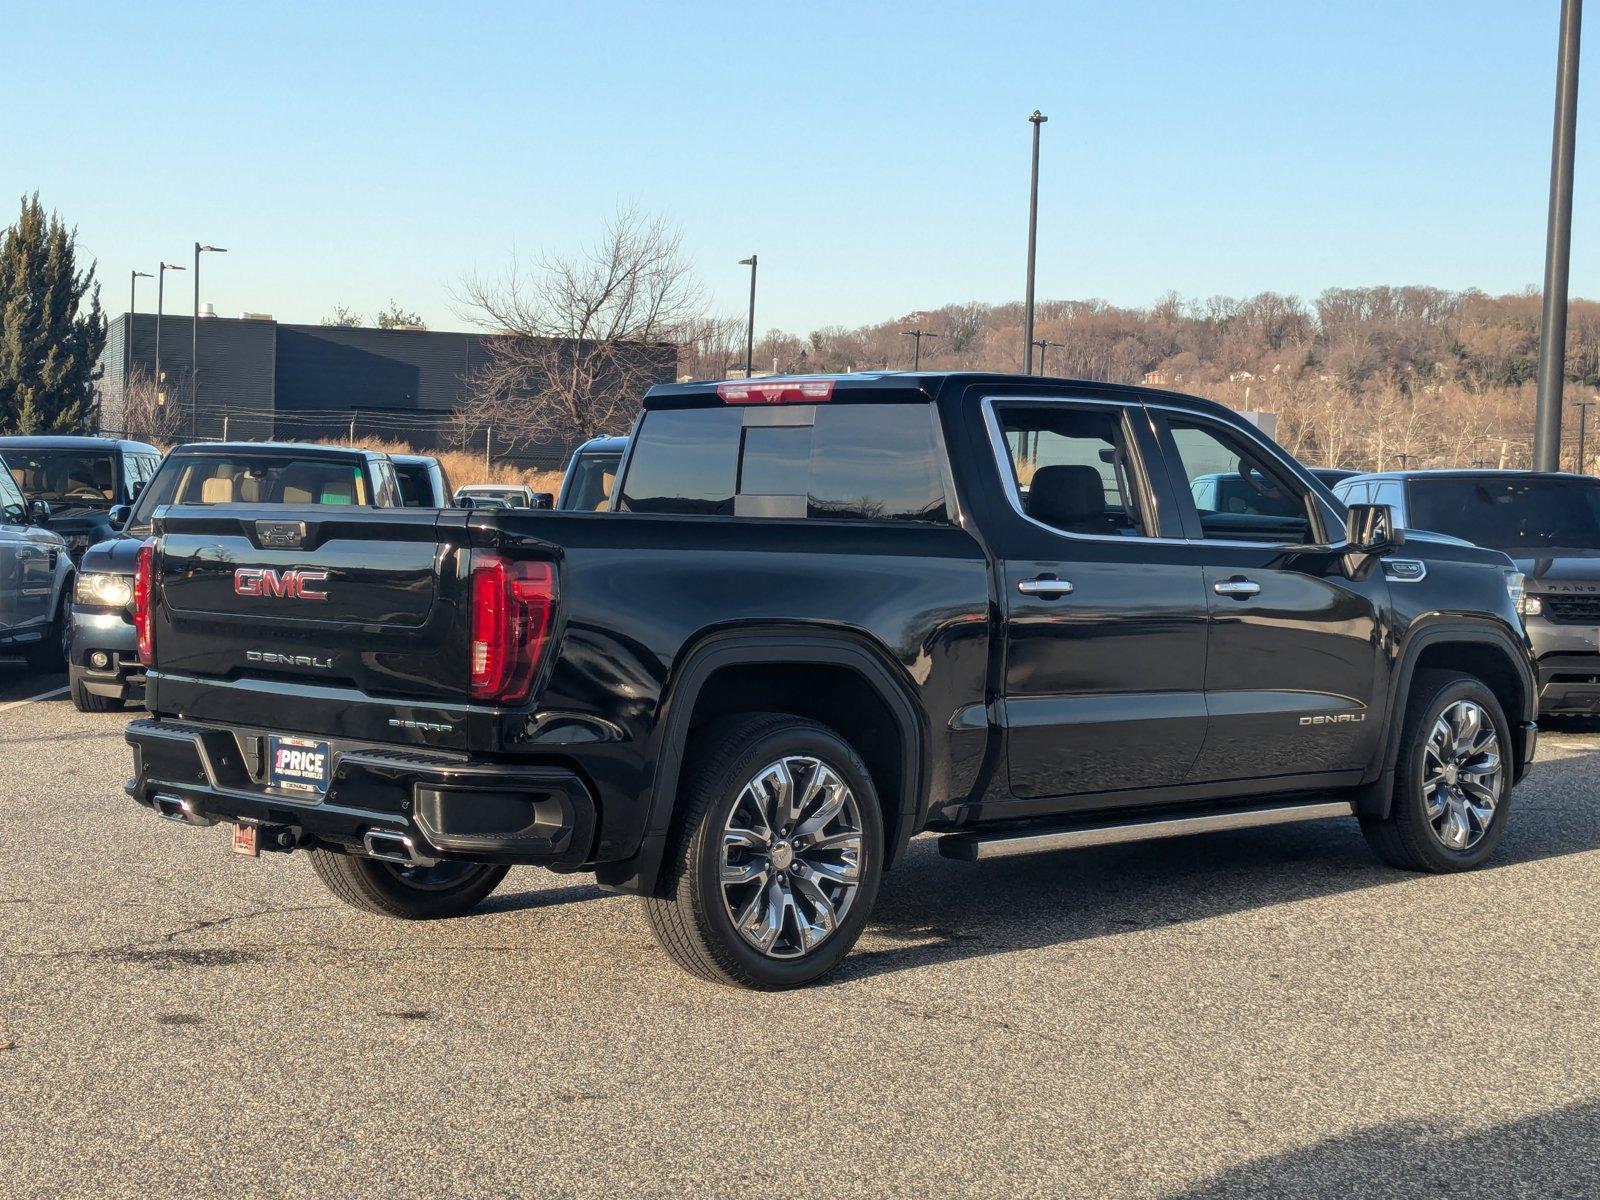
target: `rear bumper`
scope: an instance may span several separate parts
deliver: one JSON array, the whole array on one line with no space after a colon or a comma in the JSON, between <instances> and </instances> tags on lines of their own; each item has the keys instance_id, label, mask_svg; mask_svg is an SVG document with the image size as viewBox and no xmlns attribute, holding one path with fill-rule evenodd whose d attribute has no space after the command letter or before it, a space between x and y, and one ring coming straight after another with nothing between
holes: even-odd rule
<instances>
[{"instance_id":1,"label":"rear bumper","mask_svg":"<svg viewBox=\"0 0 1600 1200\"><path fill-rule=\"evenodd\" d=\"M321 845L362 852L369 832L409 837L420 852L434 857L500 864L536 864L560 869L582 867L590 859L597 813L591 793L579 775L564 767L489 763L386 746L331 740L332 780L327 796L319 800L264 785L266 731L152 718L130 722L125 737L134 750L135 773L124 789L136 801L161 813L201 825L224 820L260 826L263 849L286 850Z\"/></svg>"}]
</instances>

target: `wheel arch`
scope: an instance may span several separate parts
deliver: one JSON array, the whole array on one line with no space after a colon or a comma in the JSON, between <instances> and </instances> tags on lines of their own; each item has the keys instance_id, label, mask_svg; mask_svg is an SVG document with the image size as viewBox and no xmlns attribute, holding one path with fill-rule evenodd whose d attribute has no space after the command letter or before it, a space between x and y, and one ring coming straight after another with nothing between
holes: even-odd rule
<instances>
[{"instance_id":1,"label":"wheel arch","mask_svg":"<svg viewBox=\"0 0 1600 1200\"><path fill-rule=\"evenodd\" d=\"M1378 760L1376 777L1363 789L1358 808L1363 815L1385 819L1390 811L1405 719L1416 671L1425 668L1452 668L1480 679L1495 696L1512 727L1513 781L1520 780L1528 766L1530 740L1520 733L1535 722L1539 688L1528 654L1509 631L1490 621L1438 621L1415 630L1404 643L1392 677L1387 731Z\"/></svg>"},{"instance_id":2,"label":"wheel arch","mask_svg":"<svg viewBox=\"0 0 1600 1200\"><path fill-rule=\"evenodd\" d=\"M866 636L840 630L784 629L730 631L709 635L682 656L664 691L652 782L640 851L625 862L601 865L596 872L601 883L616 890L649 894L656 887L662 852L671 824L686 751L693 731L708 720L742 708L729 708L730 697L762 694L751 689L758 672L777 673L769 699L752 701L747 711L793 712L828 725L855 748L878 786L888 837L887 864L893 864L915 831L928 785L927 730L909 684L893 661ZM824 693L797 701L796 682L818 674L853 680L870 701L864 728L855 721L844 725L826 706ZM873 706L895 735L891 746L875 735Z\"/></svg>"}]
</instances>

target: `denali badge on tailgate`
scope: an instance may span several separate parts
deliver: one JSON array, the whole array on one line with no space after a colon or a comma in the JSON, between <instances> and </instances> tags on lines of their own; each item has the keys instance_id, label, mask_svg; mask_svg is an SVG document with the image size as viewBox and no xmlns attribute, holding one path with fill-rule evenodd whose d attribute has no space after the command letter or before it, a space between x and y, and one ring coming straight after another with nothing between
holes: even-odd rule
<instances>
[{"instance_id":1,"label":"denali badge on tailgate","mask_svg":"<svg viewBox=\"0 0 1600 1200\"><path fill-rule=\"evenodd\" d=\"M255 597L260 596L319 601L328 600L328 593L319 586L328 580L328 571L304 568L288 568L281 571L272 568L240 567L234 571L234 590L237 595Z\"/></svg>"}]
</instances>

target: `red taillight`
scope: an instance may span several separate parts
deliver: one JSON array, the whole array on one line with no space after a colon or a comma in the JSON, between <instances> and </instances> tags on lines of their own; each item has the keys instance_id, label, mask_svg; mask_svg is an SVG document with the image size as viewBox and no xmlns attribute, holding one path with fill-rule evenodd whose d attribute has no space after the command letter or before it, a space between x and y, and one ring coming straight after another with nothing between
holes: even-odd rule
<instances>
[{"instance_id":1,"label":"red taillight","mask_svg":"<svg viewBox=\"0 0 1600 1200\"><path fill-rule=\"evenodd\" d=\"M154 547L153 542L146 542L139 548L133 590L133 607L140 661L148 666L153 663L153 596L152 592Z\"/></svg>"},{"instance_id":2,"label":"red taillight","mask_svg":"<svg viewBox=\"0 0 1600 1200\"><path fill-rule=\"evenodd\" d=\"M831 397L835 381L829 379L784 379L766 381L756 380L722 383L717 386L717 394L725 404L770 404L827 402Z\"/></svg>"},{"instance_id":3,"label":"red taillight","mask_svg":"<svg viewBox=\"0 0 1600 1200\"><path fill-rule=\"evenodd\" d=\"M527 698L553 624L557 597L553 563L512 561L491 552L472 552L470 693L473 699L513 703Z\"/></svg>"}]
</instances>

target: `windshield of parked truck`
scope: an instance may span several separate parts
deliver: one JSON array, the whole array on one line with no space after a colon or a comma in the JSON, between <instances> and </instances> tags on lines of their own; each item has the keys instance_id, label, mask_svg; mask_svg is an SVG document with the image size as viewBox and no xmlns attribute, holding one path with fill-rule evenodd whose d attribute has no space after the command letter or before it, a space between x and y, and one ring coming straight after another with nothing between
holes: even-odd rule
<instances>
[{"instance_id":1,"label":"windshield of parked truck","mask_svg":"<svg viewBox=\"0 0 1600 1200\"><path fill-rule=\"evenodd\" d=\"M68 450L27 449L7 447L6 458L13 480L29 500L43 500L57 507L108 507L117 500L115 457L109 453Z\"/></svg>"},{"instance_id":2,"label":"windshield of parked truck","mask_svg":"<svg viewBox=\"0 0 1600 1200\"><path fill-rule=\"evenodd\" d=\"M370 505L372 493L362 464L355 460L252 457L248 456L199 454L168 457L139 497L127 526L129 532L147 531L156 508L171 504L196 505L237 504Z\"/></svg>"},{"instance_id":3,"label":"windshield of parked truck","mask_svg":"<svg viewBox=\"0 0 1600 1200\"><path fill-rule=\"evenodd\" d=\"M1511 475L1505 476L1442 476L1438 478L1414 478L1408 481L1408 525L1415 529L1446 534L1486 547L1523 555L1546 553L1559 549L1600 550L1600 481Z\"/></svg>"}]
</instances>

